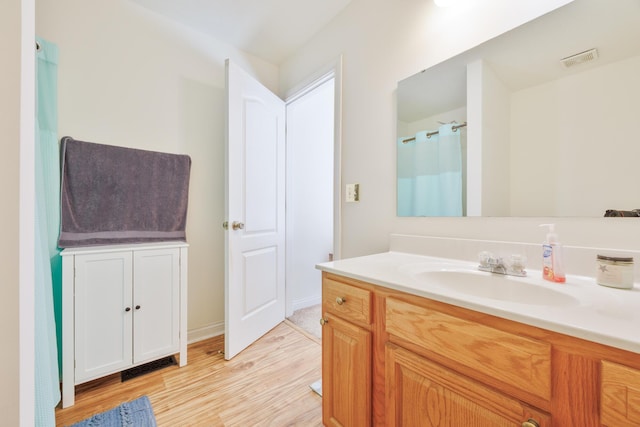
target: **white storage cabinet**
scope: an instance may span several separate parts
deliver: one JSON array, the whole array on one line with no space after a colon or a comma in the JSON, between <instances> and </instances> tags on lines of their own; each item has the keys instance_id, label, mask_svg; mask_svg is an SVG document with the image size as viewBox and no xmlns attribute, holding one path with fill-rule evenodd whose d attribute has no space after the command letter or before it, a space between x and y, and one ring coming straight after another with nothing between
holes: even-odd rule
<instances>
[{"instance_id":1,"label":"white storage cabinet","mask_svg":"<svg viewBox=\"0 0 640 427\"><path fill-rule=\"evenodd\" d=\"M183 242L107 246L65 249L61 254L63 258L62 321L63 345L63 408L74 404L75 385L174 354L179 353L179 366L187 364L186 340L187 244Z\"/></svg>"}]
</instances>

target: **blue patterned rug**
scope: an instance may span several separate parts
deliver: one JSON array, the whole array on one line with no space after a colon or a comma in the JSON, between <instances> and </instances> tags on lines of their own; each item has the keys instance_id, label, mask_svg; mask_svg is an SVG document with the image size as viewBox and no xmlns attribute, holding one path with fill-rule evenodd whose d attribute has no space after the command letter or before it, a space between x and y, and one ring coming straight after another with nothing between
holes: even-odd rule
<instances>
[{"instance_id":1,"label":"blue patterned rug","mask_svg":"<svg viewBox=\"0 0 640 427\"><path fill-rule=\"evenodd\" d=\"M157 426L152 408L149 400L147 396L143 396L130 402L126 402L115 408L110 410L93 416L85 420L72 425L71 427L155 427Z\"/></svg>"}]
</instances>

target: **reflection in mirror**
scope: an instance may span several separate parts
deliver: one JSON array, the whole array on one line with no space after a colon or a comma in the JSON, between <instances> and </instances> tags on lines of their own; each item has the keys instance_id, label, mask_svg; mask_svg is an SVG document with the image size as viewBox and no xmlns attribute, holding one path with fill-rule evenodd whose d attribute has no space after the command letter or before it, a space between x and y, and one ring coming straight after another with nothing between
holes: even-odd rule
<instances>
[{"instance_id":1,"label":"reflection in mirror","mask_svg":"<svg viewBox=\"0 0 640 427\"><path fill-rule=\"evenodd\" d=\"M603 216L607 210L631 211L640 208L640 192L635 188L640 180L640 143L635 135L640 109L640 1L636 0L577 0L496 38L399 82L397 95L398 211L398 216L436 216L453 215L446 206L451 202L444 195L461 195L461 216ZM430 150L418 147L426 137L426 133L438 130L442 123L470 124L460 130L460 189L447 187L430 190L436 179L424 179L424 174L433 170L434 153L426 165L418 162L418 153ZM561 60L596 48L597 54L581 55L572 60ZM447 165L444 172L449 176L453 172ZM413 153L405 148L411 144L415 146ZM417 138L403 145L402 139Z\"/></svg>"},{"instance_id":2,"label":"reflection in mirror","mask_svg":"<svg viewBox=\"0 0 640 427\"><path fill-rule=\"evenodd\" d=\"M397 149L398 184L398 216L462 216L464 210L461 129L467 125L454 122L446 124L441 123L437 130L423 130L416 132L414 136L399 137Z\"/></svg>"}]
</instances>

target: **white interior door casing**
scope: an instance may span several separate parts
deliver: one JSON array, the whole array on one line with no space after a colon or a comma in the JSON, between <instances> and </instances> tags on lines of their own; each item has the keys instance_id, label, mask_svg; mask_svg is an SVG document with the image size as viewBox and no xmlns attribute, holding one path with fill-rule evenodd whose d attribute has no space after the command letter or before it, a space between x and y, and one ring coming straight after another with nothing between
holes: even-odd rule
<instances>
[{"instance_id":1,"label":"white interior door casing","mask_svg":"<svg viewBox=\"0 0 640 427\"><path fill-rule=\"evenodd\" d=\"M232 62L227 59L227 122L226 209L228 228L225 234L225 358L230 359L283 320L285 311L285 106L283 101Z\"/></svg>"}]
</instances>

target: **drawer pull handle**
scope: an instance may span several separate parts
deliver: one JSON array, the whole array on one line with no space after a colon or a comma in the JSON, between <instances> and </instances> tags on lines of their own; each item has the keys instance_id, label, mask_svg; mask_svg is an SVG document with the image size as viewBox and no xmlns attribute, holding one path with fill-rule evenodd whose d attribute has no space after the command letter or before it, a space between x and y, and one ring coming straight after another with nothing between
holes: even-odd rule
<instances>
[{"instance_id":1,"label":"drawer pull handle","mask_svg":"<svg viewBox=\"0 0 640 427\"><path fill-rule=\"evenodd\" d=\"M530 418L528 420L522 423L522 427L540 427L539 423L535 420Z\"/></svg>"},{"instance_id":2,"label":"drawer pull handle","mask_svg":"<svg viewBox=\"0 0 640 427\"><path fill-rule=\"evenodd\" d=\"M328 323L328 319L322 318L321 317L320 321L319 321L322 326L323 326Z\"/></svg>"},{"instance_id":3,"label":"drawer pull handle","mask_svg":"<svg viewBox=\"0 0 640 427\"><path fill-rule=\"evenodd\" d=\"M336 299L336 303L339 305L343 305L346 301L346 299L342 297L337 297Z\"/></svg>"}]
</instances>

